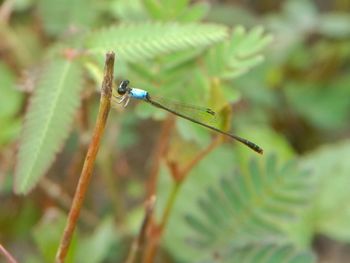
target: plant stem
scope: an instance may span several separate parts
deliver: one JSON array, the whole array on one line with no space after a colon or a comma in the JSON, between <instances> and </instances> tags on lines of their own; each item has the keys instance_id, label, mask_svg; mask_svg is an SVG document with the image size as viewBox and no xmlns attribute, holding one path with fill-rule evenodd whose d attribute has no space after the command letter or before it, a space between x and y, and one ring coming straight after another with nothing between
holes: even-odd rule
<instances>
[{"instance_id":1,"label":"plant stem","mask_svg":"<svg viewBox=\"0 0 350 263\"><path fill-rule=\"evenodd\" d=\"M16 259L0 244L0 254L4 254L3 255L7 260L8 263L17 263Z\"/></svg>"},{"instance_id":2,"label":"plant stem","mask_svg":"<svg viewBox=\"0 0 350 263\"><path fill-rule=\"evenodd\" d=\"M113 76L114 68L114 60L115 56L113 52L110 52L106 54L104 77L102 84L99 110L93 135L86 156L83 167L70 211L68 217L64 232L60 242L56 257L56 262L64 262L71 242L74 231L88 187L92 173L96 157L99 147L110 109L110 105L112 93Z\"/></svg>"},{"instance_id":3,"label":"plant stem","mask_svg":"<svg viewBox=\"0 0 350 263\"><path fill-rule=\"evenodd\" d=\"M178 169L176 165L170 170L172 173L172 178L174 179L174 183L171 191L168 198L159 226L153 226L156 230L151 237L147 248L143 262L148 263L154 262L160 239L168 222L170 215L175 203L178 192L184 181L189 173L195 165L199 162L216 147L222 142L222 136L219 135L204 149L200 152L182 169Z\"/></svg>"},{"instance_id":4,"label":"plant stem","mask_svg":"<svg viewBox=\"0 0 350 263\"><path fill-rule=\"evenodd\" d=\"M162 216L162 221L161 219L160 227L161 231L163 230L167 223L171 212L176 200L176 197L181 185L182 185L181 181L175 181L173 185L168 199L167 202L164 212Z\"/></svg>"},{"instance_id":5,"label":"plant stem","mask_svg":"<svg viewBox=\"0 0 350 263\"><path fill-rule=\"evenodd\" d=\"M211 143L191 160L184 168L183 167L179 173L179 180L181 181L185 179L185 178L193 168L194 167L207 155L217 147L222 141L222 137L223 136L219 135L214 139L213 139Z\"/></svg>"},{"instance_id":6,"label":"plant stem","mask_svg":"<svg viewBox=\"0 0 350 263\"><path fill-rule=\"evenodd\" d=\"M124 262L129 263L140 262L144 251L144 248L145 242L147 238L147 232L152 221L153 214L156 198L155 196L150 196L147 200L145 204L145 215L139 232L138 236L133 242L131 247L126 261Z\"/></svg>"},{"instance_id":7,"label":"plant stem","mask_svg":"<svg viewBox=\"0 0 350 263\"><path fill-rule=\"evenodd\" d=\"M16 1L14 0L6 0L1 4L0 9L0 22L5 24L9 23L10 18L13 11L14 7Z\"/></svg>"},{"instance_id":8,"label":"plant stem","mask_svg":"<svg viewBox=\"0 0 350 263\"><path fill-rule=\"evenodd\" d=\"M179 189L181 185L181 181L175 181L173 185L172 189L168 198L166 206L163 213L161 222L159 226L152 226L155 227L155 231L151 231L153 232L151 237L148 243L148 245L147 249L145 253L143 262L146 263L150 263L154 262L154 260L162 233L164 228L168 221L170 214L175 203L177 194Z\"/></svg>"},{"instance_id":9,"label":"plant stem","mask_svg":"<svg viewBox=\"0 0 350 263\"><path fill-rule=\"evenodd\" d=\"M147 196L149 197L155 195L156 193L156 187L158 180L159 169L162 158L165 154L166 151L168 147L170 136L172 130L175 122L175 118L173 115L169 114L167 118L163 124L162 128L157 145L152 157L153 161L152 166L150 170L150 174L148 178L148 192Z\"/></svg>"}]
</instances>

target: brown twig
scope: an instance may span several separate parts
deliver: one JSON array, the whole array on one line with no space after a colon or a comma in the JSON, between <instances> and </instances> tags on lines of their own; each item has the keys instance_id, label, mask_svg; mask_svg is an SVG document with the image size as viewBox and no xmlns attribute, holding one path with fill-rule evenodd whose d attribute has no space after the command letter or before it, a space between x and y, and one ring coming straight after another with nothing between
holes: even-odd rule
<instances>
[{"instance_id":1,"label":"brown twig","mask_svg":"<svg viewBox=\"0 0 350 263\"><path fill-rule=\"evenodd\" d=\"M80 212L88 187L92 173L101 138L103 133L110 109L112 90L114 66L114 60L115 56L113 52L106 53L104 77L102 84L99 110L95 127L92 139L90 143L78 184L73 200L73 202L68 217L66 226L62 237L59 246L56 257L56 262L64 262L71 242L74 231Z\"/></svg>"},{"instance_id":2,"label":"brown twig","mask_svg":"<svg viewBox=\"0 0 350 263\"><path fill-rule=\"evenodd\" d=\"M147 238L147 232L149 228L150 223L152 219L156 197L152 196L146 201L145 206L145 215L138 235L135 239L131 247L126 263L142 262L141 261L141 260L144 248L144 245Z\"/></svg>"},{"instance_id":3,"label":"brown twig","mask_svg":"<svg viewBox=\"0 0 350 263\"><path fill-rule=\"evenodd\" d=\"M168 163L171 173L172 177L174 181L173 187L170 193L159 225L151 226L157 231L154 231L155 235L152 235L149 241L145 255L144 260L145 263L153 263L156 255L160 240L167 224L172 210L175 203L176 197L181 187L184 180L195 165L200 161L216 147L222 142L222 136L219 135L204 149L200 152L183 168L179 169L177 163Z\"/></svg>"},{"instance_id":4,"label":"brown twig","mask_svg":"<svg viewBox=\"0 0 350 263\"><path fill-rule=\"evenodd\" d=\"M148 181L148 192L147 196L150 197L154 195L156 191L156 187L158 180L159 169L162 157L166 151L169 141L171 132L175 122L175 118L173 115L169 114L166 120L164 121L157 145L153 154L152 160L153 160Z\"/></svg>"},{"instance_id":5,"label":"brown twig","mask_svg":"<svg viewBox=\"0 0 350 263\"><path fill-rule=\"evenodd\" d=\"M6 259L8 263L17 263L17 262L13 256L0 244L0 253L3 254Z\"/></svg>"},{"instance_id":6,"label":"brown twig","mask_svg":"<svg viewBox=\"0 0 350 263\"><path fill-rule=\"evenodd\" d=\"M15 0L7 0L3 2L0 7L0 22L4 23L8 23L10 19L10 17L13 11L13 8L15 4Z\"/></svg>"},{"instance_id":7,"label":"brown twig","mask_svg":"<svg viewBox=\"0 0 350 263\"><path fill-rule=\"evenodd\" d=\"M179 171L177 176L178 180L183 181L185 178L197 163L198 163L207 155L219 145L222 141L222 137L223 136L219 135L215 137L215 138L207 147L200 152L183 168Z\"/></svg>"}]
</instances>

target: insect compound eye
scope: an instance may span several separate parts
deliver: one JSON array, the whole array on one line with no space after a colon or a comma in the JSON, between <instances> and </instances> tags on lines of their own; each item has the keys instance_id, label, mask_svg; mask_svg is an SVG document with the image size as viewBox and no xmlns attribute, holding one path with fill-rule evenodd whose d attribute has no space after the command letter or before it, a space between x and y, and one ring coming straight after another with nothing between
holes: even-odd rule
<instances>
[{"instance_id":1,"label":"insect compound eye","mask_svg":"<svg viewBox=\"0 0 350 263\"><path fill-rule=\"evenodd\" d=\"M121 80L120 86L119 84L118 91L117 89L119 95L123 95L127 92L129 83L129 80L123 80L122 82Z\"/></svg>"}]
</instances>

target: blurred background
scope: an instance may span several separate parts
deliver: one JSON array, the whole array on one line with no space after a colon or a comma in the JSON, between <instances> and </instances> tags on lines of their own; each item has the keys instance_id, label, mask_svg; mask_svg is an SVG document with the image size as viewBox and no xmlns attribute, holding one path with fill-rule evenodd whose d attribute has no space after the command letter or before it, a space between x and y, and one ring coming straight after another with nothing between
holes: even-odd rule
<instances>
[{"instance_id":1,"label":"blurred background","mask_svg":"<svg viewBox=\"0 0 350 263\"><path fill-rule=\"evenodd\" d=\"M214 108L224 120L220 127L253 141L264 148L264 155L260 156L239 143L225 140L214 146L215 135L205 129L138 102L133 102L125 109L117 105L110 115L77 231L67 262L123 262L143 220L145 197L151 193L158 193L154 218L161 218L178 168L193 163L178 193L157 254L157 262L244 262L256 262L265 256L266 262L350 262L350 139L350 0L224 1L203 1L107 0L101 1L5 0L0 3L0 243L20 262L52 262L71 202L94 125L99 103L99 91L103 69L104 54L111 45L90 57L83 52L93 52L108 31L102 31L112 25L116 28L123 24L156 25L171 23L207 25L212 23L227 31L226 39L231 39L232 32L240 32L245 46L246 61L226 74L220 72L229 48L222 39L197 48L172 49L138 58L137 46L130 40L119 47L124 35L128 38L128 27L122 28L119 35L110 34L116 45L116 86L121 79L129 79L133 86L196 105ZM18 157L19 149L44 135L43 122L22 125L35 116L28 114L37 102L34 98L37 88L46 91L60 82L54 75L46 82L42 80L47 68L55 72L54 66L74 60L82 66L70 70L80 72L80 78L72 76L67 88L67 99L62 101L62 114L71 116L73 121L62 128L59 124L53 128L64 137L45 141L42 148L31 148ZM15 181L26 173L32 149L43 152L37 158L45 162L34 177L29 194L14 194ZM138 28L139 46L153 38L153 31L146 26ZM64 101L77 101L72 111L64 112ZM47 97L41 107L52 106L51 97ZM96 34L91 41L82 40L87 34ZM46 150L52 152L53 157L45 161ZM129 43L135 53L126 53ZM75 95L69 92L79 85ZM1 253L0 262L6 262Z\"/></svg>"}]
</instances>

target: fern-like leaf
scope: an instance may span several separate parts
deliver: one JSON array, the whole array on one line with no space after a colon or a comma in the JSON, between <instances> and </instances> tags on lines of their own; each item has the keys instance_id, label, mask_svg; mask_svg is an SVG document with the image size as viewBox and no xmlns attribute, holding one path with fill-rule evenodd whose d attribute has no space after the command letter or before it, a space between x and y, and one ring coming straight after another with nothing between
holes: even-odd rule
<instances>
[{"instance_id":1,"label":"fern-like leaf","mask_svg":"<svg viewBox=\"0 0 350 263\"><path fill-rule=\"evenodd\" d=\"M266 162L265 167L260 167L256 161L251 162L247 173L237 173L233 176L229 178L222 178L220 185L216 188L210 188L204 198L199 201L200 214L187 216L187 220L194 232L194 236L191 239L193 244L201 249L210 252L205 256L209 257L214 253L222 253L226 254L230 247L240 246L263 240L267 242L286 240L284 232L284 226L293 219L305 205L310 198L312 181L310 176L304 172L298 171L292 163L289 163L280 168L277 165L276 158L270 156Z\"/></svg>"},{"instance_id":2,"label":"fern-like leaf","mask_svg":"<svg viewBox=\"0 0 350 263\"><path fill-rule=\"evenodd\" d=\"M101 55L110 50L114 50L118 57L126 61L133 62L151 58L161 54L165 54L176 51L183 50L193 47L201 48L223 40L227 35L227 28L223 26L211 24L202 24L154 23L144 23L142 24L123 24L95 32L89 35L86 40L86 46L91 53Z\"/></svg>"},{"instance_id":3,"label":"fern-like leaf","mask_svg":"<svg viewBox=\"0 0 350 263\"><path fill-rule=\"evenodd\" d=\"M211 50L206 57L206 62L209 72L213 76L227 79L231 79L240 76L263 61L264 57L260 53L272 40L272 35L264 35L262 27L257 27L248 32L241 26L237 26L233 31L231 39L220 44Z\"/></svg>"},{"instance_id":4,"label":"fern-like leaf","mask_svg":"<svg viewBox=\"0 0 350 263\"><path fill-rule=\"evenodd\" d=\"M315 257L312 252L308 251L301 251L292 246L287 244L283 245L269 244L256 244L252 245L246 246L239 248L233 249L229 255L223 255L221 262L234 262L257 263L265 263L269 262L280 263L310 263L315 262Z\"/></svg>"},{"instance_id":5,"label":"fern-like leaf","mask_svg":"<svg viewBox=\"0 0 350 263\"><path fill-rule=\"evenodd\" d=\"M40 80L33 96L27 113L20 145L15 176L15 191L18 193L26 193L36 184L39 179L46 171L54 159L56 153L60 148L67 136L76 110L80 103L79 94L82 87L81 80L81 71L80 66L71 61L59 60L51 62L42 74Z\"/></svg>"},{"instance_id":6,"label":"fern-like leaf","mask_svg":"<svg viewBox=\"0 0 350 263\"><path fill-rule=\"evenodd\" d=\"M91 0L73 0L75 1L67 0L54 1L50 0L38 0L38 10L40 13L40 17L42 21L42 25L48 34L53 35L59 35L65 32L68 32L70 28L75 28L76 31L89 28L94 22L97 15L96 9L97 5L95 1Z\"/></svg>"}]
</instances>

